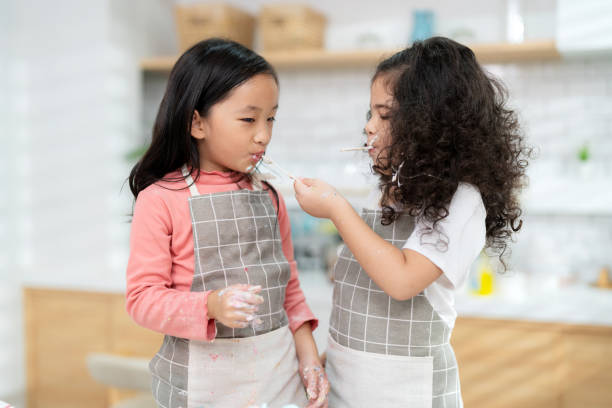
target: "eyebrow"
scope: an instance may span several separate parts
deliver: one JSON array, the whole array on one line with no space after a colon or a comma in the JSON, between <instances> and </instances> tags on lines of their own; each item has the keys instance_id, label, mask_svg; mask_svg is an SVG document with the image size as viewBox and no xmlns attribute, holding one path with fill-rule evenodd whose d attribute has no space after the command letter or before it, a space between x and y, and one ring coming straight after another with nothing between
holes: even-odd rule
<instances>
[{"instance_id":1,"label":"eyebrow","mask_svg":"<svg viewBox=\"0 0 612 408\"><path fill-rule=\"evenodd\" d=\"M238 112L251 111L262 111L262 108L257 106L252 105L248 105L248 106L237 111L240 111ZM278 105L276 105L271 109L274 110L278 109Z\"/></svg>"},{"instance_id":2,"label":"eyebrow","mask_svg":"<svg viewBox=\"0 0 612 408\"><path fill-rule=\"evenodd\" d=\"M375 109L382 108L391 109L391 106L386 104L375 104L374 107Z\"/></svg>"}]
</instances>

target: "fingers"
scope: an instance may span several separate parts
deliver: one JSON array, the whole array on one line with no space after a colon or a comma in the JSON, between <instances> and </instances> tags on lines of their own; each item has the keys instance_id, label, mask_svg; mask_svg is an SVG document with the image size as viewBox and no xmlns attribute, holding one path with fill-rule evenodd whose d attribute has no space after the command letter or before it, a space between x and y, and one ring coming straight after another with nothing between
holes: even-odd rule
<instances>
[{"instance_id":1,"label":"fingers","mask_svg":"<svg viewBox=\"0 0 612 408\"><path fill-rule=\"evenodd\" d=\"M318 377L318 396L315 407L322 407L327 405L327 396L330 390L330 385L325 372L321 370Z\"/></svg>"},{"instance_id":2,"label":"fingers","mask_svg":"<svg viewBox=\"0 0 612 408\"><path fill-rule=\"evenodd\" d=\"M318 180L317 179L309 178L298 178L294 180L294 188L297 194L300 194L313 187L314 187Z\"/></svg>"},{"instance_id":3,"label":"fingers","mask_svg":"<svg viewBox=\"0 0 612 408\"><path fill-rule=\"evenodd\" d=\"M309 187L313 186L316 183L317 179L309 178L300 178L301 182L305 185Z\"/></svg>"},{"instance_id":4,"label":"fingers","mask_svg":"<svg viewBox=\"0 0 612 408\"><path fill-rule=\"evenodd\" d=\"M251 324L255 327L262 323L261 319L257 318L256 314L259 305L264 302L264 298L258 294L262 288L258 285L236 284L228 287L219 292L219 296L222 297L222 315L219 320L225 325L232 328L244 328Z\"/></svg>"},{"instance_id":5,"label":"fingers","mask_svg":"<svg viewBox=\"0 0 612 408\"><path fill-rule=\"evenodd\" d=\"M261 286L241 285L233 285L225 289L225 297L231 306L235 308L241 308L243 304L254 305L256 306L262 304L264 300L263 297L257 294L261 291Z\"/></svg>"},{"instance_id":6,"label":"fingers","mask_svg":"<svg viewBox=\"0 0 612 408\"><path fill-rule=\"evenodd\" d=\"M249 292L243 291L235 291L230 294L228 298L229 303L236 308L240 308L244 305L251 306L257 306L263 303L264 300L262 296L254 294Z\"/></svg>"},{"instance_id":7,"label":"fingers","mask_svg":"<svg viewBox=\"0 0 612 408\"><path fill-rule=\"evenodd\" d=\"M318 393L317 386L317 372L313 369L308 370L307 368L304 373L305 380L306 384L306 390L307 396L309 401L313 400L317 397Z\"/></svg>"},{"instance_id":8,"label":"fingers","mask_svg":"<svg viewBox=\"0 0 612 408\"><path fill-rule=\"evenodd\" d=\"M239 300L237 298L231 297L228 302L228 306L227 315L228 319L238 324L247 325L251 322L255 320L255 324L260 319L256 319L256 312L258 311L258 307L254 304ZM258 296L257 303L260 299L263 303L263 298Z\"/></svg>"},{"instance_id":9,"label":"fingers","mask_svg":"<svg viewBox=\"0 0 612 408\"><path fill-rule=\"evenodd\" d=\"M248 313L240 311L237 311L233 313L229 313L226 317L226 321L222 322L225 325L232 328L244 328L251 325L256 329L263 324L263 320L262 320L253 313Z\"/></svg>"},{"instance_id":10,"label":"fingers","mask_svg":"<svg viewBox=\"0 0 612 408\"><path fill-rule=\"evenodd\" d=\"M295 179L294 182L294 188L296 195L299 195L304 193L308 188L309 187L305 184L299 179Z\"/></svg>"},{"instance_id":11,"label":"fingers","mask_svg":"<svg viewBox=\"0 0 612 408\"><path fill-rule=\"evenodd\" d=\"M251 293L258 293L262 290L261 285L238 284L237 284L233 284L224 289L230 291L247 291Z\"/></svg>"},{"instance_id":12,"label":"fingers","mask_svg":"<svg viewBox=\"0 0 612 408\"><path fill-rule=\"evenodd\" d=\"M236 300L235 298L230 298L229 302L228 302L230 307L234 309L234 311L238 312L249 313L253 313L257 310L257 306L255 305L250 304L240 300Z\"/></svg>"},{"instance_id":13,"label":"fingers","mask_svg":"<svg viewBox=\"0 0 612 408\"><path fill-rule=\"evenodd\" d=\"M218 292L218 297L221 298L225 295L235 290L247 290L251 286L247 284L235 284L229 286L222 289Z\"/></svg>"},{"instance_id":14,"label":"fingers","mask_svg":"<svg viewBox=\"0 0 612 408\"><path fill-rule=\"evenodd\" d=\"M324 370L319 366L311 366L303 369L302 374L303 382L306 387L306 391L309 402L308 408L319 408L327 406L327 397L330 387Z\"/></svg>"},{"instance_id":15,"label":"fingers","mask_svg":"<svg viewBox=\"0 0 612 408\"><path fill-rule=\"evenodd\" d=\"M254 313L239 311L233 312L235 313L230 314L230 317L233 321L241 323L246 323L250 322L255 319L255 317Z\"/></svg>"},{"instance_id":16,"label":"fingers","mask_svg":"<svg viewBox=\"0 0 612 408\"><path fill-rule=\"evenodd\" d=\"M327 405L327 397L330 389L328 381L324 370L320 369L316 371L317 377L314 381L316 385L316 400L311 403L308 407L315 408L319 408L323 407Z\"/></svg>"}]
</instances>

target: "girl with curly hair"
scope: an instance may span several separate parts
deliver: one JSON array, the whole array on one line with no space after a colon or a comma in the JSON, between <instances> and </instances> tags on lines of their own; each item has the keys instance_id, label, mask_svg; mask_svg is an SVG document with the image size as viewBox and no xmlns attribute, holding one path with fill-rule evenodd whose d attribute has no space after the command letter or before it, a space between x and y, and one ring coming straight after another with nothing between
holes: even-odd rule
<instances>
[{"instance_id":1,"label":"girl with curly hair","mask_svg":"<svg viewBox=\"0 0 612 408\"><path fill-rule=\"evenodd\" d=\"M523 185L530 149L525 145L515 113L506 106L507 94L502 84L485 73L469 48L447 38L435 37L413 45L380 63L371 82L370 110L365 130L367 141L365 146L373 162L372 169L380 177L379 189L373 208L365 208L360 217L346 200L329 184L317 179L302 179L295 182L296 197L303 210L314 216L332 219L345 243L334 269L334 289L326 367L331 386L330 407L378 406L461 407L462 403L457 363L449 340L457 315L454 305L454 293L465 281L471 265L483 248L490 248L502 258L510 238L521 226L518 195Z\"/></svg>"}]
</instances>

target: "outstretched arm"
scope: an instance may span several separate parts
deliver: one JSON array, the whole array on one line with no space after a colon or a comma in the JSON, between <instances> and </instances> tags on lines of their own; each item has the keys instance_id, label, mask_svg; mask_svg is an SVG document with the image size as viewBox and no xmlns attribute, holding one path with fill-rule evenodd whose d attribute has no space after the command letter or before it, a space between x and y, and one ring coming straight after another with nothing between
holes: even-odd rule
<instances>
[{"instance_id":1,"label":"outstretched arm","mask_svg":"<svg viewBox=\"0 0 612 408\"><path fill-rule=\"evenodd\" d=\"M361 266L375 283L390 296L397 300L406 300L420 293L442 274L442 270L433 263L426 257L415 251L408 249L398 249L375 233L359 216L345 198L338 193L332 186L320 180L314 179L304 179L295 181L296 198L302 209L313 216L321 218L329 218L335 225L345 243Z\"/></svg>"}]
</instances>

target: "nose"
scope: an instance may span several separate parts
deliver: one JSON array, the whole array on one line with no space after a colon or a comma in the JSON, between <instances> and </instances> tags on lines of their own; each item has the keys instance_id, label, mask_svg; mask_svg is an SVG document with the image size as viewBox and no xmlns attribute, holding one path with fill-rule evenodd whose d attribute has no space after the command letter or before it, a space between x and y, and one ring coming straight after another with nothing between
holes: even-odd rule
<instances>
[{"instance_id":1,"label":"nose","mask_svg":"<svg viewBox=\"0 0 612 408\"><path fill-rule=\"evenodd\" d=\"M271 138L271 133L272 133L271 129L265 128L263 129L259 129L255 134L254 138L254 142L265 147L270 142Z\"/></svg>"},{"instance_id":2,"label":"nose","mask_svg":"<svg viewBox=\"0 0 612 408\"><path fill-rule=\"evenodd\" d=\"M376 135L377 132L375 127L372 122L374 121L371 118L366 124L364 128L364 132L366 136L366 141L369 145Z\"/></svg>"},{"instance_id":3,"label":"nose","mask_svg":"<svg viewBox=\"0 0 612 408\"><path fill-rule=\"evenodd\" d=\"M374 125L374 118L371 117L366 123L365 127L364 128L365 133L368 137L372 136L376 133L376 129Z\"/></svg>"}]
</instances>

